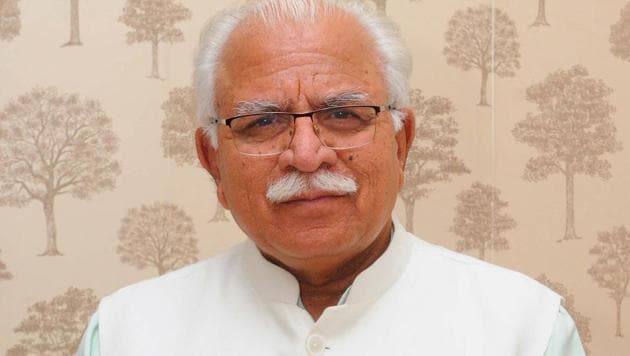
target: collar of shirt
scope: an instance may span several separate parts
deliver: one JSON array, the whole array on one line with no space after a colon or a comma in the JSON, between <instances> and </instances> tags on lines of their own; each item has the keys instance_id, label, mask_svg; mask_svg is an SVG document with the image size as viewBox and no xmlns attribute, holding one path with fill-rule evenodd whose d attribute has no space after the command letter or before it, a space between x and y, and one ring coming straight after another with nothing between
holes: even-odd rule
<instances>
[{"instance_id":1,"label":"collar of shirt","mask_svg":"<svg viewBox=\"0 0 630 356\"><path fill-rule=\"evenodd\" d=\"M355 304L376 299L393 285L402 273L410 258L411 246L412 241L405 236L407 233L397 220L393 218L393 233L387 250L371 265L359 274L340 300L340 304ZM301 305L298 283L294 276L287 271L265 259L252 241L248 239L241 257L241 261L245 274L258 295L266 301L297 305Z\"/></svg>"}]
</instances>

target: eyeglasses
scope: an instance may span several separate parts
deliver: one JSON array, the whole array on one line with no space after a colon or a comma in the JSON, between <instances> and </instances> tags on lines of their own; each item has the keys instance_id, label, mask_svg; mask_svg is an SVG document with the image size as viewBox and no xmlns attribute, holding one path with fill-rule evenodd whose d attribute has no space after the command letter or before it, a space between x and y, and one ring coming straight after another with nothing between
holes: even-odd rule
<instances>
[{"instance_id":1,"label":"eyeglasses","mask_svg":"<svg viewBox=\"0 0 630 356\"><path fill-rule=\"evenodd\" d=\"M295 120L299 117L307 117L311 119L314 131L324 146L337 150L356 148L368 144L373 140L376 129L376 120L380 111L393 110L392 105L384 106L348 105L298 113L288 112L267 112L235 116L227 119L215 119L215 123L225 123L231 130L237 150L244 155L261 156L278 154L287 150L290 145L295 132Z\"/></svg>"}]
</instances>

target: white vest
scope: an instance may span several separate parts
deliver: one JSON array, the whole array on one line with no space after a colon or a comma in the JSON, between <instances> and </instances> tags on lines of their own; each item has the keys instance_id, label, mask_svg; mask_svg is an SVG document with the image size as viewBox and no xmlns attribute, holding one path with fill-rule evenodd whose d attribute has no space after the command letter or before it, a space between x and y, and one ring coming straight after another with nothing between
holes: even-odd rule
<instances>
[{"instance_id":1,"label":"white vest","mask_svg":"<svg viewBox=\"0 0 630 356\"><path fill-rule=\"evenodd\" d=\"M224 254L160 277L127 287L103 299L98 309L101 352L102 356L247 355L340 355L543 356L561 303L558 295L526 276L429 244L406 232L401 225L397 224L388 250L372 265L356 278L343 305L327 308L316 323L298 304L299 292L297 281L286 271L266 261L250 241L244 242Z\"/></svg>"}]
</instances>

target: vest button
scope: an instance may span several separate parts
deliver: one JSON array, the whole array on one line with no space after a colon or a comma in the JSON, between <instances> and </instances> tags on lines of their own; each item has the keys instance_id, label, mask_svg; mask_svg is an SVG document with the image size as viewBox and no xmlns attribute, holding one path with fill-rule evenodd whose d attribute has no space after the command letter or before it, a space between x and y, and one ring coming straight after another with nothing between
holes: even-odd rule
<instances>
[{"instance_id":1,"label":"vest button","mask_svg":"<svg viewBox=\"0 0 630 356\"><path fill-rule=\"evenodd\" d=\"M315 334L308 336L306 343L306 348L310 355L319 355L323 354L324 346L324 339L319 335Z\"/></svg>"}]
</instances>

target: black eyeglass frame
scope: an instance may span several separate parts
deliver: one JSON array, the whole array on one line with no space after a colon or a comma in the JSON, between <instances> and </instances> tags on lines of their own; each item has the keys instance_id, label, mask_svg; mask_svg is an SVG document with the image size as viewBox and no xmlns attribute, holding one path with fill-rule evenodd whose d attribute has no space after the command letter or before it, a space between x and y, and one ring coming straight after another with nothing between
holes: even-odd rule
<instances>
[{"instance_id":1,"label":"black eyeglass frame","mask_svg":"<svg viewBox=\"0 0 630 356\"><path fill-rule=\"evenodd\" d=\"M386 111L391 111L396 109L392 104L384 106L372 105L367 105L358 104L354 105L349 105L330 107L323 108L307 112L286 112L276 111L253 113L234 116L224 119L216 118L212 119L214 124L224 123L226 125L231 128L231 122L239 118L257 115L274 114L291 115L294 121L299 117L303 117L308 116L313 122L313 115L319 112L348 108L365 107L373 108L375 110L375 114L378 116L379 113Z\"/></svg>"}]
</instances>

